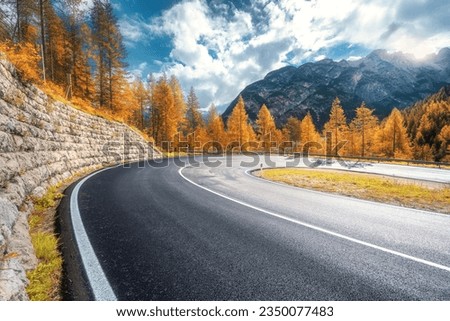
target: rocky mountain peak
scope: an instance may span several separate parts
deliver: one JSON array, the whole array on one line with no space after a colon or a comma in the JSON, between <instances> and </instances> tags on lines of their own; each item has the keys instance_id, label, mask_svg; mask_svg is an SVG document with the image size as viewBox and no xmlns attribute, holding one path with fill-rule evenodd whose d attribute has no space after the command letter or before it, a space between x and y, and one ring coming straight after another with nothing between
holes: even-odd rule
<instances>
[{"instance_id":1,"label":"rocky mountain peak","mask_svg":"<svg viewBox=\"0 0 450 321\"><path fill-rule=\"evenodd\" d=\"M339 97L348 117L353 117L354 111L363 101L370 107L375 109L375 114L384 118L394 107L403 108L436 92L443 86L450 84L450 48L444 48L438 54L419 60L413 56L398 52L391 53L385 50L375 50L366 57L355 61L348 61L344 60L337 62L330 59L307 63L298 67L288 66L269 73L264 79L249 85L240 93L244 99L250 119L254 121L262 104L266 104L274 116L278 125L282 125L291 115L300 118L305 116L307 112L311 112L316 121L317 125L322 126L327 119L334 97ZM237 97L222 115L227 119L237 101Z\"/></svg>"}]
</instances>

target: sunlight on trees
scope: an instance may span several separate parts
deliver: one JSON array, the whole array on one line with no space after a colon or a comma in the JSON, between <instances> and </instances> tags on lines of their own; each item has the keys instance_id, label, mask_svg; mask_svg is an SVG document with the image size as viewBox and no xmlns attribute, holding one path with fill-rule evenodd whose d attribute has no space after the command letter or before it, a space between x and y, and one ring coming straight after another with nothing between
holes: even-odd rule
<instances>
[{"instance_id":1,"label":"sunlight on trees","mask_svg":"<svg viewBox=\"0 0 450 321\"><path fill-rule=\"evenodd\" d=\"M329 118L322 129L317 127L310 112L301 120L295 117L288 118L285 124L279 127L271 113L272 106L261 105L256 121L251 123L246 112L244 99L240 97L225 125L215 106L211 105L205 116L193 87L186 96L177 77L164 75L156 80L151 75L143 81L126 73L126 53L117 18L109 1L94 0L91 9L86 9L82 0L62 0L52 1L30 0L5 0L0 10L0 50L16 67L21 80L36 84L49 94L63 101L71 101L87 112L126 122L152 137L158 146L168 151L196 151L255 150L268 152L277 146L281 152L286 144L292 152L306 152L318 154L330 153L343 156L409 158L438 161L450 161L450 96L448 88L442 90L436 95L401 112L394 108L388 118L381 121L374 115L374 110L362 103L355 111L355 117L348 121L338 96L331 104ZM346 141L342 149L334 148Z\"/></svg>"},{"instance_id":2,"label":"sunlight on trees","mask_svg":"<svg viewBox=\"0 0 450 321\"><path fill-rule=\"evenodd\" d=\"M245 104L242 96L240 96L237 103L234 108L227 122L228 141L239 150L250 150L249 142L255 141L255 134L253 128L250 126L247 113L245 109Z\"/></svg>"},{"instance_id":3,"label":"sunlight on trees","mask_svg":"<svg viewBox=\"0 0 450 321\"><path fill-rule=\"evenodd\" d=\"M257 133L257 137L259 141L262 145L262 149L267 152L271 150L272 146L272 143L275 143L280 140L278 139L279 134L276 128L274 119L265 104L263 104L258 114L256 122Z\"/></svg>"},{"instance_id":4,"label":"sunlight on trees","mask_svg":"<svg viewBox=\"0 0 450 321\"><path fill-rule=\"evenodd\" d=\"M335 150L334 155L337 156L338 154L338 149L336 148L340 142L344 141L346 136L348 132L347 120L342 106L341 105L339 98L336 97L332 104L330 112L329 120L324 126L324 137L328 132L331 136L331 148Z\"/></svg>"},{"instance_id":5,"label":"sunlight on trees","mask_svg":"<svg viewBox=\"0 0 450 321\"><path fill-rule=\"evenodd\" d=\"M301 145L302 151L307 150L311 153L324 153L323 142L319 134L316 129L310 112L309 111L301 122L300 129Z\"/></svg>"},{"instance_id":6,"label":"sunlight on trees","mask_svg":"<svg viewBox=\"0 0 450 321\"><path fill-rule=\"evenodd\" d=\"M378 148L381 153L388 157L397 158L407 159L412 156L409 138L408 138L405 125L403 116L400 111L396 108L394 108L388 118L384 120L379 131L378 138Z\"/></svg>"},{"instance_id":7,"label":"sunlight on trees","mask_svg":"<svg viewBox=\"0 0 450 321\"><path fill-rule=\"evenodd\" d=\"M373 114L373 110L366 107L364 101L356 110L356 116L352 121L350 126L350 130L352 137L351 142L353 143L352 150L351 154L361 156L361 157L370 156L370 154L373 150L375 143L375 137L378 127L378 120Z\"/></svg>"}]
</instances>

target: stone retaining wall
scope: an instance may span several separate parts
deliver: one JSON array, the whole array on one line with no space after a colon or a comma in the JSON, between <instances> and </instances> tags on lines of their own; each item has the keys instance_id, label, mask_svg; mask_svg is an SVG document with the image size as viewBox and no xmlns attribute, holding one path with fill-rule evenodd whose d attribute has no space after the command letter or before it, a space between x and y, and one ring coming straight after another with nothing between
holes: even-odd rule
<instances>
[{"instance_id":1,"label":"stone retaining wall","mask_svg":"<svg viewBox=\"0 0 450 321\"><path fill-rule=\"evenodd\" d=\"M95 168L109 164L132 161L159 156L138 133L122 123L114 122L90 115L52 99L32 85L25 85L17 78L15 68L2 57L0 52L0 300L28 300L25 289L27 284L26 271L35 267L37 262L30 240L27 218L32 208L32 198L42 196L48 187L72 176L78 172Z\"/></svg>"}]
</instances>

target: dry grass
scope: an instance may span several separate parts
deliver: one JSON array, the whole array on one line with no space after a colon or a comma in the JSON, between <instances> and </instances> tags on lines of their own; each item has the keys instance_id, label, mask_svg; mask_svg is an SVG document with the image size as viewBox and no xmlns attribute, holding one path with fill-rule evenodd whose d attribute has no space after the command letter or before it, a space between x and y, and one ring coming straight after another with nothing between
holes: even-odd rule
<instances>
[{"instance_id":1,"label":"dry grass","mask_svg":"<svg viewBox=\"0 0 450 321\"><path fill-rule=\"evenodd\" d=\"M163 156L166 158L170 158L183 157L190 155L189 154L185 152L163 152Z\"/></svg>"},{"instance_id":2,"label":"dry grass","mask_svg":"<svg viewBox=\"0 0 450 321\"><path fill-rule=\"evenodd\" d=\"M97 116L110 121L115 121L125 123L123 119L117 115L115 115L111 112L105 109L95 108L88 102L78 97L74 97L70 100L65 99L65 94L62 88L50 82L46 82L45 84L36 85L53 100L61 102L74 108L92 115Z\"/></svg>"},{"instance_id":3,"label":"dry grass","mask_svg":"<svg viewBox=\"0 0 450 321\"><path fill-rule=\"evenodd\" d=\"M267 179L288 184L299 187L370 200L407 207L419 209L435 211L441 213L450 214L450 186L442 184L431 184L417 181L365 174L348 172L342 172L330 170L310 169L300 169L274 169L264 170L263 177Z\"/></svg>"}]
</instances>

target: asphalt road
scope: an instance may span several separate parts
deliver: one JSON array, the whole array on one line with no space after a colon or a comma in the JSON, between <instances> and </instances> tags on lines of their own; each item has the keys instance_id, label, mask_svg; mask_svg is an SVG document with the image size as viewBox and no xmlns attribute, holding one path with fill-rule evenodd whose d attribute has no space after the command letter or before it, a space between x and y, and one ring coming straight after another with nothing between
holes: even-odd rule
<instances>
[{"instance_id":1,"label":"asphalt road","mask_svg":"<svg viewBox=\"0 0 450 321\"><path fill-rule=\"evenodd\" d=\"M110 169L97 174L86 180L79 190L77 201L81 218L87 237L104 275L89 278L90 272L83 271L84 278L93 283L106 281L118 300L430 300L450 300L450 216L397 207L274 184L251 176L246 171L252 167L259 167L259 162L248 163L254 160L244 157L236 157L227 161L223 158L209 159L209 166L196 163L183 169L172 160L159 164ZM66 243L74 242L76 237L65 237ZM78 282L76 277L69 276L74 284ZM100 297L94 293L84 298ZM77 255L71 255L72 259L77 260Z\"/></svg>"}]
</instances>

